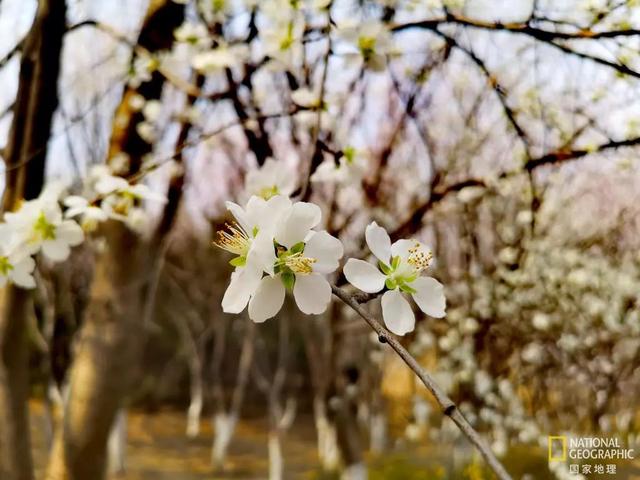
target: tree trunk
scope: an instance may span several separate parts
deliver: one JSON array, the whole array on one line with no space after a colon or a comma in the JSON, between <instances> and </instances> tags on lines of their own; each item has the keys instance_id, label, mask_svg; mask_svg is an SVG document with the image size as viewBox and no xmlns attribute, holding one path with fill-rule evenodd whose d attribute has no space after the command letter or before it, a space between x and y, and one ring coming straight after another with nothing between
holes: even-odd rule
<instances>
[{"instance_id":1,"label":"tree trunk","mask_svg":"<svg viewBox=\"0 0 640 480\"><path fill-rule=\"evenodd\" d=\"M269 432L268 441L269 472L269 480L283 480L284 465L282 452L280 435L279 431L276 429Z\"/></svg>"},{"instance_id":2,"label":"tree trunk","mask_svg":"<svg viewBox=\"0 0 640 480\"><path fill-rule=\"evenodd\" d=\"M318 456L322 470L326 472L334 472L339 469L340 461L340 452L337 440L337 434L335 425L330 420L327 414L325 401L321 398L314 399L314 414L317 437Z\"/></svg>"},{"instance_id":3,"label":"tree trunk","mask_svg":"<svg viewBox=\"0 0 640 480\"><path fill-rule=\"evenodd\" d=\"M203 405L203 391L202 372L200 368L194 369L192 367L190 375L190 403L187 414L187 426L186 433L189 438L196 438L200 432L200 424ZM196 363L200 365L200 360Z\"/></svg>"},{"instance_id":4,"label":"tree trunk","mask_svg":"<svg viewBox=\"0 0 640 480\"><path fill-rule=\"evenodd\" d=\"M37 197L43 184L47 146L51 128L53 115L58 105L57 86L60 68L60 56L66 24L66 5L64 0L41 0L31 29L25 41L20 68L18 91L13 111L13 119L6 147L3 153L6 162L4 195L2 205L2 212L14 210L18 205L21 198L31 199ZM0 429L0 477L4 480L30 480L34 477L30 448L29 421L27 400L29 391L27 321L32 310L30 293L8 285L2 293L0 312Z\"/></svg>"},{"instance_id":5,"label":"tree trunk","mask_svg":"<svg viewBox=\"0 0 640 480\"><path fill-rule=\"evenodd\" d=\"M143 302L139 284L142 280L138 272L141 253L136 254L135 235L120 224L112 223L107 225L109 232L108 251L98 261L85 320L69 378L69 394L65 409L62 429L58 433L49 467L48 478L58 480L66 479L75 480L103 478L106 461L106 446L112 422L132 381L132 366L137 365L138 353L135 343L142 337L143 327L140 321L143 310ZM122 250L116 249L115 245L122 245Z\"/></svg>"},{"instance_id":6,"label":"tree trunk","mask_svg":"<svg viewBox=\"0 0 640 480\"><path fill-rule=\"evenodd\" d=\"M32 480L33 470L30 448L29 421L27 401L29 388L28 371L28 342L26 326L26 318L30 311L29 292L9 286L3 290L3 298L2 323L0 333L0 421L2 425L0 429L0 478L10 480Z\"/></svg>"},{"instance_id":7,"label":"tree trunk","mask_svg":"<svg viewBox=\"0 0 640 480\"><path fill-rule=\"evenodd\" d=\"M223 468L229 446L234 433L243 403L253 359L255 344L255 324L249 321L243 341L236 378L236 382L228 412L224 409L224 402L220 372L218 368L215 387L217 399L216 413L214 417L214 439L212 447L212 465L215 470Z\"/></svg>"},{"instance_id":8,"label":"tree trunk","mask_svg":"<svg viewBox=\"0 0 640 480\"><path fill-rule=\"evenodd\" d=\"M127 431L127 410L123 408L118 412L109 437L108 444L109 467L109 471L114 474L121 475L125 473L126 469L126 453Z\"/></svg>"},{"instance_id":9,"label":"tree trunk","mask_svg":"<svg viewBox=\"0 0 640 480\"><path fill-rule=\"evenodd\" d=\"M65 410L62 429L58 432L47 470L47 478L51 480L99 480L105 477L107 440L116 414L135 379L134 374L139 363L145 330L145 321L150 314L163 251L163 240L171 228L181 196L181 179L176 179L169 187L169 200L158 228L146 243L120 222L107 222L101 227L107 243L105 250L97 259L93 284L69 379L70 391ZM120 153L126 154L130 160L129 176L138 173L144 157L153 148L137 133L137 126L143 119L142 112L132 111L129 100L136 93L147 100L160 100L165 78L158 72L153 72L150 80L140 84L135 90L129 86L116 113L109 151L109 159ZM170 48L173 41L173 31L183 22L185 6L168 0L151 1L137 44L153 53Z\"/></svg>"},{"instance_id":10,"label":"tree trunk","mask_svg":"<svg viewBox=\"0 0 640 480\"><path fill-rule=\"evenodd\" d=\"M219 412L215 414L213 422L214 426L214 440L212 448L212 466L217 470L223 468L229 446L235 430L238 419L237 415L231 413Z\"/></svg>"}]
</instances>

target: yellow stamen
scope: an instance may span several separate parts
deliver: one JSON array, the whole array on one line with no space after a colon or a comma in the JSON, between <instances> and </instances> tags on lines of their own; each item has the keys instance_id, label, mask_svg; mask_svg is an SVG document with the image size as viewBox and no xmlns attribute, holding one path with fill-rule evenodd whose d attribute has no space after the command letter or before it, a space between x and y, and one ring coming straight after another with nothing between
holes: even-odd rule
<instances>
[{"instance_id":1,"label":"yellow stamen","mask_svg":"<svg viewBox=\"0 0 640 480\"><path fill-rule=\"evenodd\" d=\"M418 273L428 268L433 258L432 251L424 252L421 247L420 243L416 243L414 246L409 249L409 253L407 261Z\"/></svg>"},{"instance_id":2,"label":"yellow stamen","mask_svg":"<svg viewBox=\"0 0 640 480\"><path fill-rule=\"evenodd\" d=\"M295 273L302 274L310 274L313 270L313 264L317 262L317 259L303 256L302 252L291 255L282 258L282 264L289 268L289 269Z\"/></svg>"},{"instance_id":3,"label":"yellow stamen","mask_svg":"<svg viewBox=\"0 0 640 480\"><path fill-rule=\"evenodd\" d=\"M240 226L235 222L225 223L225 229L216 232L216 239L214 243L216 246L231 253L242 256L247 254L250 245L250 241L248 236Z\"/></svg>"}]
</instances>

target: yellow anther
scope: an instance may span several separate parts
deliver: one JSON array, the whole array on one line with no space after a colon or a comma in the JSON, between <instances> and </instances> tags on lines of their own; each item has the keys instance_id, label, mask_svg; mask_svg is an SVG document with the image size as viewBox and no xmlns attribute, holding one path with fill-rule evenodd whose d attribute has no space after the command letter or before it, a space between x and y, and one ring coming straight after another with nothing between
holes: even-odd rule
<instances>
[{"instance_id":1,"label":"yellow anther","mask_svg":"<svg viewBox=\"0 0 640 480\"><path fill-rule=\"evenodd\" d=\"M313 270L313 266L318 260L314 258L304 257L302 253L297 253L283 258L282 263L292 271L295 273L304 274L310 274Z\"/></svg>"},{"instance_id":2,"label":"yellow anther","mask_svg":"<svg viewBox=\"0 0 640 480\"><path fill-rule=\"evenodd\" d=\"M416 243L414 246L409 249L409 253L407 261L417 272L419 272L428 268L433 258L433 255L431 251L425 252L423 251L420 243Z\"/></svg>"},{"instance_id":3,"label":"yellow anther","mask_svg":"<svg viewBox=\"0 0 640 480\"><path fill-rule=\"evenodd\" d=\"M213 243L220 248L234 254L242 256L247 254L250 244L249 238L246 232L235 222L225 223L225 229L216 232L216 239Z\"/></svg>"}]
</instances>

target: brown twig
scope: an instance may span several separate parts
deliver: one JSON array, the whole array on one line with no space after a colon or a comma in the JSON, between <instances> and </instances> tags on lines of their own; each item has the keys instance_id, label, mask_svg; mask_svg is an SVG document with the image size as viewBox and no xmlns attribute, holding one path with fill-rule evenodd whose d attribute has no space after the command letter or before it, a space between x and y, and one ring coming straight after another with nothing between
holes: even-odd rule
<instances>
[{"instance_id":1,"label":"brown twig","mask_svg":"<svg viewBox=\"0 0 640 480\"><path fill-rule=\"evenodd\" d=\"M469 423L455 404L440 387L433 378L418 362L380 323L361 307L354 297L339 287L332 285L332 293L361 316L377 334L382 343L387 343L413 371L433 396L441 408L444 414L453 420L460 430L477 449L493 471L500 480L512 480L509 474L491 450L489 446Z\"/></svg>"}]
</instances>

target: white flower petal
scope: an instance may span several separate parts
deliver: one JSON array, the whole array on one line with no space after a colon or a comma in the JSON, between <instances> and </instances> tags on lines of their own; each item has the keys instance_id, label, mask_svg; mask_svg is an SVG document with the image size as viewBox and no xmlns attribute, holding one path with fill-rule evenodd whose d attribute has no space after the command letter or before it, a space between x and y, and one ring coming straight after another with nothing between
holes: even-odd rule
<instances>
[{"instance_id":1,"label":"white flower petal","mask_svg":"<svg viewBox=\"0 0 640 480\"><path fill-rule=\"evenodd\" d=\"M56 234L57 238L67 243L71 246L76 246L80 244L84 241L84 233L81 227L74 221L70 220L66 220L59 225L56 230Z\"/></svg>"},{"instance_id":2,"label":"white flower petal","mask_svg":"<svg viewBox=\"0 0 640 480\"><path fill-rule=\"evenodd\" d=\"M436 318L441 318L445 316L446 301L444 293L444 288L442 284L436 280L430 277L419 277L409 285L417 291L411 295L419 308L425 313Z\"/></svg>"},{"instance_id":3,"label":"white flower petal","mask_svg":"<svg viewBox=\"0 0 640 480\"><path fill-rule=\"evenodd\" d=\"M391 240L386 230L380 226L374 221L366 227L365 236L367 244L374 256L387 265L390 265L391 249Z\"/></svg>"},{"instance_id":4,"label":"white flower petal","mask_svg":"<svg viewBox=\"0 0 640 480\"><path fill-rule=\"evenodd\" d=\"M406 259L409 255L409 249L415 246L418 242L414 240L405 239L401 239L393 243L391 247L391 251L393 256L398 256L402 259Z\"/></svg>"},{"instance_id":5,"label":"white flower petal","mask_svg":"<svg viewBox=\"0 0 640 480\"><path fill-rule=\"evenodd\" d=\"M398 289L384 292L381 302L384 322L388 329L393 333L400 336L412 331L415 326L415 317L410 305Z\"/></svg>"},{"instance_id":6,"label":"white flower petal","mask_svg":"<svg viewBox=\"0 0 640 480\"><path fill-rule=\"evenodd\" d=\"M59 262L63 261L67 259L70 253L70 248L68 243L61 239L56 239L54 240L47 240L42 243L42 254L50 260L54 262Z\"/></svg>"},{"instance_id":7,"label":"white flower petal","mask_svg":"<svg viewBox=\"0 0 640 480\"><path fill-rule=\"evenodd\" d=\"M249 199L243 212L243 218L249 228L248 233L250 233L254 226L258 225L262 222L264 222L265 210L267 202L263 198L253 195ZM231 201L226 203L229 208L229 204L234 205Z\"/></svg>"},{"instance_id":8,"label":"white flower petal","mask_svg":"<svg viewBox=\"0 0 640 480\"><path fill-rule=\"evenodd\" d=\"M258 288L249 303L249 317L253 322L260 323L276 315L280 310L284 302L285 294L285 289L279 277L273 277L267 276L262 279Z\"/></svg>"},{"instance_id":9,"label":"white flower petal","mask_svg":"<svg viewBox=\"0 0 640 480\"><path fill-rule=\"evenodd\" d=\"M12 282L21 287L29 289L35 287L35 281L32 273L35 267L35 260L31 257L25 257L18 261L12 261L11 257L9 260L13 265L14 269L10 272L9 277Z\"/></svg>"},{"instance_id":10,"label":"white flower petal","mask_svg":"<svg viewBox=\"0 0 640 480\"><path fill-rule=\"evenodd\" d=\"M227 208L233 215L240 226L247 233L251 235L252 227L245 211L241 206L233 202L227 201L225 204Z\"/></svg>"},{"instance_id":11,"label":"white flower petal","mask_svg":"<svg viewBox=\"0 0 640 480\"><path fill-rule=\"evenodd\" d=\"M304 251L304 256L317 260L313 265L313 271L318 273L327 274L334 272L338 268L340 258L342 258L344 251L342 242L325 231L313 232L311 236L307 241Z\"/></svg>"},{"instance_id":12,"label":"white flower petal","mask_svg":"<svg viewBox=\"0 0 640 480\"><path fill-rule=\"evenodd\" d=\"M367 293L375 293L380 291L384 288L386 277L383 273L379 271L377 267L365 261L357 259L350 258L347 262L343 270L346 279L354 286L360 290Z\"/></svg>"},{"instance_id":13,"label":"white flower petal","mask_svg":"<svg viewBox=\"0 0 640 480\"><path fill-rule=\"evenodd\" d=\"M320 207L314 204L305 202L297 202L292 207L287 217L283 219L276 235L276 240L282 245L289 248L299 242L303 241L311 229L317 225L321 219L321 212Z\"/></svg>"},{"instance_id":14,"label":"white flower petal","mask_svg":"<svg viewBox=\"0 0 640 480\"><path fill-rule=\"evenodd\" d=\"M268 231L262 230L258 232L258 234L252 241L250 249L247 258L247 263L253 267L266 272L270 275L273 275L274 271L274 265L276 258L272 235Z\"/></svg>"},{"instance_id":15,"label":"white flower petal","mask_svg":"<svg viewBox=\"0 0 640 480\"><path fill-rule=\"evenodd\" d=\"M22 272L14 272L10 277L11 281L18 286L27 289L33 289L36 285L34 277L30 273Z\"/></svg>"},{"instance_id":16,"label":"white flower petal","mask_svg":"<svg viewBox=\"0 0 640 480\"><path fill-rule=\"evenodd\" d=\"M306 275L296 275L296 278L293 293L296 303L302 312L306 314L319 314L324 313L331 300L331 287L325 278L321 274L312 274Z\"/></svg>"},{"instance_id":17,"label":"white flower petal","mask_svg":"<svg viewBox=\"0 0 640 480\"><path fill-rule=\"evenodd\" d=\"M88 200L83 197L79 196L72 195L67 197L63 200L63 204L67 207L76 207L74 208L83 207L87 207L89 204Z\"/></svg>"},{"instance_id":18,"label":"white flower petal","mask_svg":"<svg viewBox=\"0 0 640 480\"><path fill-rule=\"evenodd\" d=\"M288 196L280 195L275 195L268 200L265 205L265 218L262 218L257 224L263 227L266 223L273 225L281 221L284 216L289 213L292 206L292 202Z\"/></svg>"},{"instance_id":19,"label":"white flower petal","mask_svg":"<svg viewBox=\"0 0 640 480\"><path fill-rule=\"evenodd\" d=\"M251 267L237 268L232 274L230 283L226 290L222 300L222 307L224 312L237 314L243 311L249 301L250 298L259 286L262 275L262 271Z\"/></svg>"},{"instance_id":20,"label":"white flower petal","mask_svg":"<svg viewBox=\"0 0 640 480\"><path fill-rule=\"evenodd\" d=\"M126 190L129 186L129 184L125 178L108 175L105 175L99 179L96 183L95 188L97 193L104 195L120 190Z\"/></svg>"}]
</instances>

